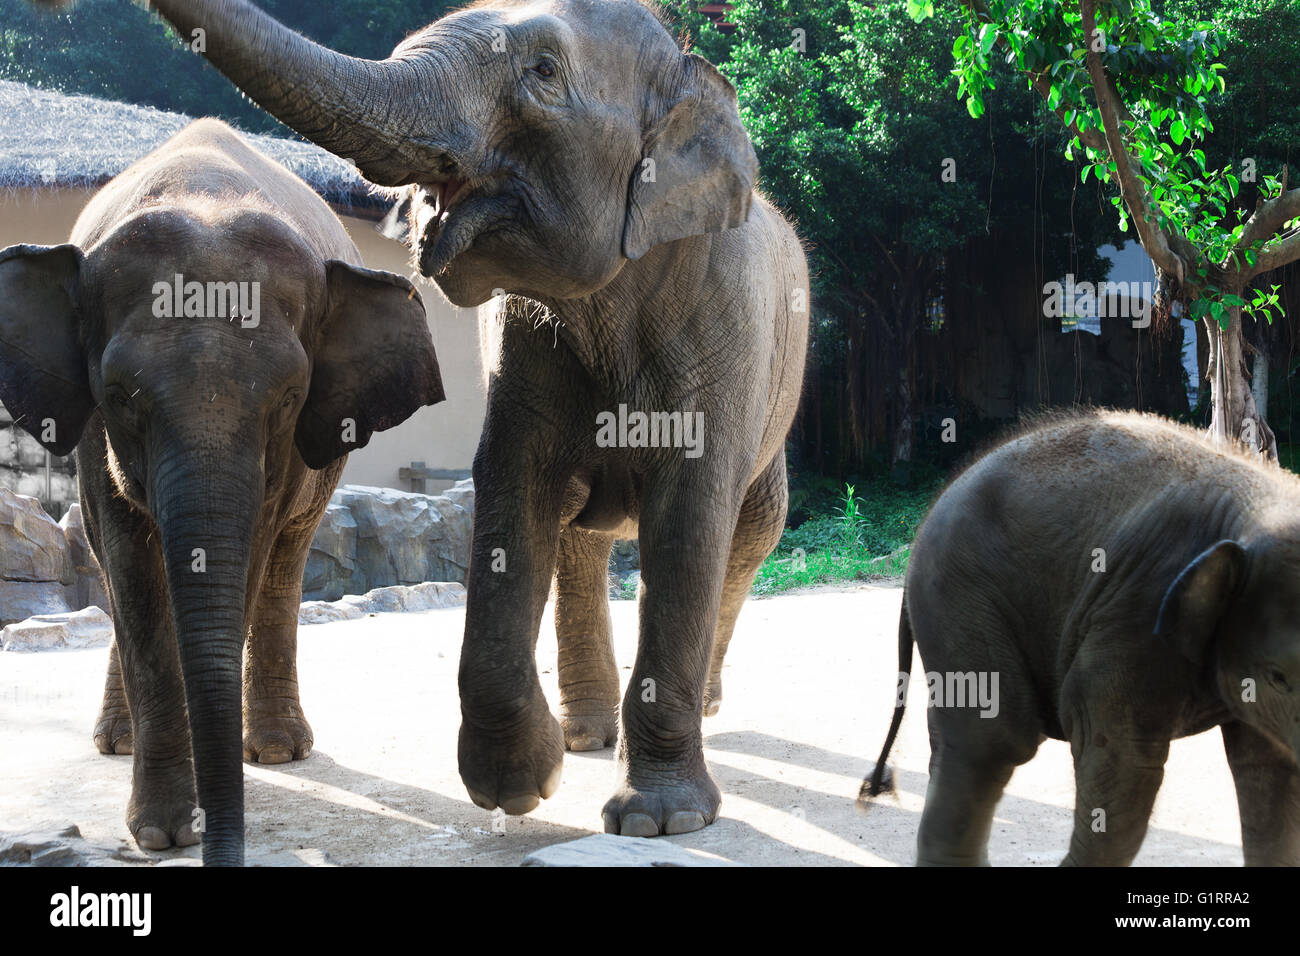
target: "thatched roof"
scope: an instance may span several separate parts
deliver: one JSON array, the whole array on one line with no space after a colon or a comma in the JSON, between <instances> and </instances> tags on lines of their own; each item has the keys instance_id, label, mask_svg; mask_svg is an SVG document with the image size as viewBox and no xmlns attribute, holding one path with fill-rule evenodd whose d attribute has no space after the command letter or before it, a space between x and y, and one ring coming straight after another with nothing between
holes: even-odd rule
<instances>
[{"instance_id":1,"label":"thatched roof","mask_svg":"<svg viewBox=\"0 0 1300 956\"><path fill-rule=\"evenodd\" d=\"M193 120L190 116L82 95L67 95L0 79L0 191L64 187L97 188L152 151ZM372 210L391 205L391 197L375 195L375 188L360 177L352 166L310 143L264 135L244 134L256 147L297 174L329 202L344 209Z\"/></svg>"}]
</instances>

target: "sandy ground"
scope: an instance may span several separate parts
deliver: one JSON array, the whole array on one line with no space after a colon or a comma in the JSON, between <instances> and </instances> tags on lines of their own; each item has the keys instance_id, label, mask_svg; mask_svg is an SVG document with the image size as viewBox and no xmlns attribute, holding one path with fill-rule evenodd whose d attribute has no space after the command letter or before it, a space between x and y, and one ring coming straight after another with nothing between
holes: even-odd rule
<instances>
[{"instance_id":1,"label":"sandy ground","mask_svg":"<svg viewBox=\"0 0 1300 956\"><path fill-rule=\"evenodd\" d=\"M304 707L315 731L316 749L308 760L279 767L245 766L249 863L304 865L424 864L445 865L516 865L537 848L600 831L600 810L614 784L612 751L567 755L562 787L526 818L510 817L494 830L492 815L470 804L456 772L457 659L465 612L455 608L304 627L300 636L300 675ZM885 734L894 695L899 587L863 585L849 590L812 592L749 602L742 613L725 673L722 712L705 720L706 759L724 794L719 820L701 832L662 838L721 858L752 865L910 865L925 786L928 751L923 706L910 707L894 754L900 791L861 815L853 806L858 787ZM0 831L77 826L89 843L112 851L133 847L124 820L132 758L99 756L90 737L101 693L107 650L0 654ZM1241 865L1236 801L1217 731L1175 743L1138 865ZM1068 843L1073 799L1072 769L1067 745L1048 740L1034 760L1017 771L998 810L989 853L994 865L1052 865L1061 858ZM614 602L616 651L626 677L635 653L636 604ZM539 664L547 694L557 701L553 625L548 612L539 644ZM142 863L197 854L193 849L163 853L126 852L123 859ZM913 683L911 702L924 701L924 683Z\"/></svg>"}]
</instances>

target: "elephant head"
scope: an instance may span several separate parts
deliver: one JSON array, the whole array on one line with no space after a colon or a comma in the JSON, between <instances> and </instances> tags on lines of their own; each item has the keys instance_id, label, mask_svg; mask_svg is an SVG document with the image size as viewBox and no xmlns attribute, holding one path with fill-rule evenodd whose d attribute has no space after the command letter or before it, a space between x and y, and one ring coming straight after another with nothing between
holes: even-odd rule
<instances>
[{"instance_id":1,"label":"elephant head","mask_svg":"<svg viewBox=\"0 0 1300 956\"><path fill-rule=\"evenodd\" d=\"M243 851L241 664L249 595L261 580L257 543L284 517L309 467L320 469L367 442L372 432L398 424L420 407L444 397L423 305L407 279L315 255L299 235L268 211L247 208L192 210L164 204L132 214L88 248L16 246L0 251L0 397L17 422L55 455L71 452L94 416L101 415L108 440L104 464L114 493L151 518L160 544L186 695L198 798L205 817L204 863L241 863Z\"/></svg>"},{"instance_id":2,"label":"elephant head","mask_svg":"<svg viewBox=\"0 0 1300 956\"><path fill-rule=\"evenodd\" d=\"M405 39L385 61L360 60L330 51L289 30L244 0L153 0L152 5L185 35L203 29L206 57L259 105L307 138L356 164L367 178L385 186L409 186L406 199L415 263L458 306L477 306L502 290L546 301L586 296L602 288L626 265L657 245L740 225L748 216L758 163L739 119L734 89L708 61L682 50L649 8L633 0L491 0L452 14Z\"/></svg>"},{"instance_id":3,"label":"elephant head","mask_svg":"<svg viewBox=\"0 0 1300 956\"><path fill-rule=\"evenodd\" d=\"M1166 590L1157 619L1156 634L1175 642L1184 657L1213 674L1220 694L1232 716L1284 745L1300 761L1300 635L1296 632L1300 614L1300 592L1295 583L1300 577L1300 527L1246 541L1222 540L1196 557Z\"/></svg>"}]
</instances>

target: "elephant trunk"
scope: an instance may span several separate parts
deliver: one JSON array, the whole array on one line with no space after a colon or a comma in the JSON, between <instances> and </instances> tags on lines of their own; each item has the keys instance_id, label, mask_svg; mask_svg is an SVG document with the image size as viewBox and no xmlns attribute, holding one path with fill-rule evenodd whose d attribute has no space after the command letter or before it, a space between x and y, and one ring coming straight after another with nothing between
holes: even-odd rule
<instances>
[{"instance_id":1,"label":"elephant trunk","mask_svg":"<svg viewBox=\"0 0 1300 956\"><path fill-rule=\"evenodd\" d=\"M152 509L159 527L188 712L205 865L242 865L244 861L244 827L242 749L242 654L245 635L245 609L252 534L262 502L258 469L214 461L212 456L187 452L173 453L161 462L153 483Z\"/></svg>"},{"instance_id":2,"label":"elephant trunk","mask_svg":"<svg viewBox=\"0 0 1300 956\"><path fill-rule=\"evenodd\" d=\"M393 59L374 61L342 55L301 36L244 0L151 0L151 5L254 102L306 138L338 156L353 160L368 179L385 186L406 185L421 167L421 145L411 140L411 104L433 105L419 64L413 60Z\"/></svg>"}]
</instances>

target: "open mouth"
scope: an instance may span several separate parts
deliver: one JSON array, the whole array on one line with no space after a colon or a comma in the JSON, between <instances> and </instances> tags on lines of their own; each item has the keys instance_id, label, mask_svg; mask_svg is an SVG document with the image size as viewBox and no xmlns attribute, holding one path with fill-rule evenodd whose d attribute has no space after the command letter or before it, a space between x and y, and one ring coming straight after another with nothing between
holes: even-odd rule
<instances>
[{"instance_id":1,"label":"open mouth","mask_svg":"<svg viewBox=\"0 0 1300 956\"><path fill-rule=\"evenodd\" d=\"M480 181L473 184L466 178L451 176L442 182L425 184L418 190L411 214L412 229L410 234L415 237L415 264L421 274L429 278L437 278L446 270L453 260L468 249L482 236L510 217L513 203L508 190Z\"/></svg>"},{"instance_id":2,"label":"open mouth","mask_svg":"<svg viewBox=\"0 0 1300 956\"><path fill-rule=\"evenodd\" d=\"M446 217L450 209L457 199L468 192L468 180L453 178L433 186L430 190L426 191L426 203L433 205L433 213L436 219L441 220Z\"/></svg>"}]
</instances>

